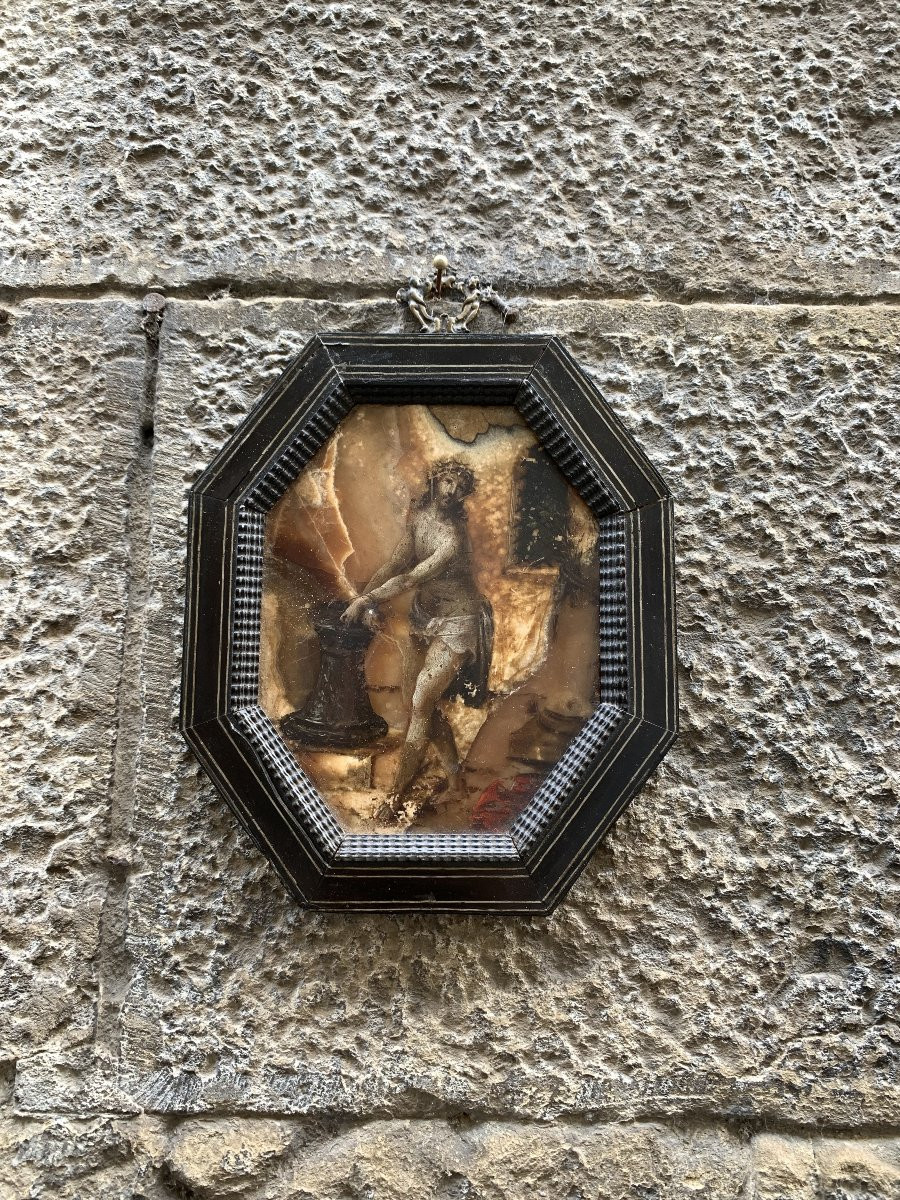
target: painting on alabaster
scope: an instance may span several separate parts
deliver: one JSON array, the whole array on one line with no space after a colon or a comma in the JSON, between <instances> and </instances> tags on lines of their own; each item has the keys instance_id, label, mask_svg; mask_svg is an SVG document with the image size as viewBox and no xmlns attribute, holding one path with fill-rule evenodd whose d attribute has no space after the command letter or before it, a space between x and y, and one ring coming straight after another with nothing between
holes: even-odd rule
<instances>
[{"instance_id":1,"label":"painting on alabaster","mask_svg":"<svg viewBox=\"0 0 900 1200\"><path fill-rule=\"evenodd\" d=\"M266 526L261 637L260 703L343 827L350 832L456 831L504 832L526 806L599 700L598 583L600 565L596 521L541 448L516 409L497 406L362 405L353 409L272 510Z\"/></svg>"}]
</instances>

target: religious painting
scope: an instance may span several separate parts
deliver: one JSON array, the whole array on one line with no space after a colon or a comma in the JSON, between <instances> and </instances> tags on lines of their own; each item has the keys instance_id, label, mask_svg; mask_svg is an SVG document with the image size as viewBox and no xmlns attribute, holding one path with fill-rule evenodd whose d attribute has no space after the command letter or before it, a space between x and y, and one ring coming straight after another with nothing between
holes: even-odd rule
<instances>
[{"instance_id":1,"label":"religious painting","mask_svg":"<svg viewBox=\"0 0 900 1200\"><path fill-rule=\"evenodd\" d=\"M585 370L554 335L508 333L515 311L486 284L436 258L430 285L414 279L398 297L419 332L333 332L313 335L227 439L190 490L180 727L204 770L299 904L329 910L549 914L560 901L606 833L672 746L678 727L672 499L662 479ZM485 304L503 320L503 333L475 330Z\"/></svg>"},{"instance_id":2,"label":"religious painting","mask_svg":"<svg viewBox=\"0 0 900 1200\"><path fill-rule=\"evenodd\" d=\"M550 459L517 409L498 405L371 404L353 407L267 515L265 527L260 632L259 703L346 833L507 832L599 702L599 537L596 519Z\"/></svg>"}]
</instances>

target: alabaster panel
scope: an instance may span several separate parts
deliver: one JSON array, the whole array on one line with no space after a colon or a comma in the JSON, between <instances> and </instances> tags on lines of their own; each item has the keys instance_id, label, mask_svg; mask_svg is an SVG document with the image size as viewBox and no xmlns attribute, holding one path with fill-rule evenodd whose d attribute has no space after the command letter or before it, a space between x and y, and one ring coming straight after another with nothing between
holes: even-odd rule
<instances>
[{"instance_id":1,"label":"alabaster panel","mask_svg":"<svg viewBox=\"0 0 900 1200\"><path fill-rule=\"evenodd\" d=\"M406 829L499 832L508 829L599 701L598 525L512 406L362 404L352 409L270 512L265 529L260 658L260 704L347 832L398 832Z\"/></svg>"}]
</instances>

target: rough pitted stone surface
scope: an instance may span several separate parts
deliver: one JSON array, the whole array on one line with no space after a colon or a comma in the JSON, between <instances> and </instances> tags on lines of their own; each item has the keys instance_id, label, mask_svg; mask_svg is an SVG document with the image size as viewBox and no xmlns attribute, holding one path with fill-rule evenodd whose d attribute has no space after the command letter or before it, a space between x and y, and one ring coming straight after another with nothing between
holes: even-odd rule
<instances>
[{"instance_id":1,"label":"rough pitted stone surface","mask_svg":"<svg viewBox=\"0 0 900 1200\"><path fill-rule=\"evenodd\" d=\"M874 1139L859 1143L845 1142L824 1143L817 1150L818 1195L824 1200L854 1200L859 1196L883 1197L892 1200L900 1196L900 1144L895 1140Z\"/></svg>"},{"instance_id":2,"label":"rough pitted stone surface","mask_svg":"<svg viewBox=\"0 0 900 1200\"><path fill-rule=\"evenodd\" d=\"M380 1123L361 1127L305 1153L303 1161L283 1178L284 1195L296 1200L341 1200L347 1196L375 1196L389 1200L422 1195L444 1200L499 1200L566 1197L602 1200L651 1196L713 1200L738 1197L747 1175L749 1150L736 1136L723 1133L680 1134L655 1126L595 1128L590 1126L523 1127L500 1122L455 1128L442 1121Z\"/></svg>"},{"instance_id":3,"label":"rough pitted stone surface","mask_svg":"<svg viewBox=\"0 0 900 1200\"><path fill-rule=\"evenodd\" d=\"M185 1189L198 1200L213 1200L259 1194L261 1182L270 1177L292 1143L292 1129L287 1123L269 1120L251 1122L234 1120L226 1122L194 1121L182 1126L174 1138L165 1160L165 1167L172 1182Z\"/></svg>"},{"instance_id":4,"label":"rough pitted stone surface","mask_svg":"<svg viewBox=\"0 0 900 1200\"><path fill-rule=\"evenodd\" d=\"M767 1134L755 1138L753 1146L753 1200L816 1200L817 1194L818 1177L815 1142L808 1140Z\"/></svg>"},{"instance_id":5,"label":"rough pitted stone surface","mask_svg":"<svg viewBox=\"0 0 900 1200\"><path fill-rule=\"evenodd\" d=\"M754 1139L748 1194L755 1200L862 1200L869 1197L879 1200L892 1200L900 1195L900 1143L897 1139L875 1138L860 1141L805 1139L764 1135Z\"/></svg>"},{"instance_id":6,"label":"rough pitted stone surface","mask_svg":"<svg viewBox=\"0 0 900 1200\"><path fill-rule=\"evenodd\" d=\"M580 1122L557 1122L552 1125L441 1120L379 1121L332 1127L281 1120L211 1119L171 1123L149 1118L44 1119L0 1119L0 1200L275 1200L509 1200L808 1200L895 1200L900 1194L900 1140L884 1138L853 1140L744 1135L711 1127L672 1129L653 1124L597 1126Z\"/></svg>"},{"instance_id":7,"label":"rough pitted stone surface","mask_svg":"<svg viewBox=\"0 0 900 1200\"><path fill-rule=\"evenodd\" d=\"M18 1111L136 1105L161 1113L306 1114L355 1118L460 1116L561 1121L573 1115L604 1121L746 1119L777 1126L892 1127L900 1121L896 1076L896 895L890 832L896 817L896 707L890 664L898 655L897 554L889 499L897 493L897 312L888 309L534 303L523 316L523 329L555 328L585 364L671 484L677 499L683 736L561 907L550 920L322 915L298 909L189 756L176 731L187 487L293 353L319 328L390 328L391 304L229 303L171 304L164 325L153 466L150 587L127 942L131 963L122 1016L121 1071L61 1072L40 1059L19 1064Z\"/></svg>"},{"instance_id":8,"label":"rough pitted stone surface","mask_svg":"<svg viewBox=\"0 0 900 1200\"><path fill-rule=\"evenodd\" d=\"M0 1200L113 1200L170 1200L171 1194L155 1188L159 1173L156 1167L165 1146L165 1140L158 1123L151 1120L119 1121L103 1116L80 1120L52 1117L18 1120L0 1117Z\"/></svg>"},{"instance_id":9,"label":"rough pitted stone surface","mask_svg":"<svg viewBox=\"0 0 900 1200\"><path fill-rule=\"evenodd\" d=\"M580 294L586 288L618 295L728 294L735 296L898 293L898 159L895 133L896 7L890 1L744 0L726 7L712 0L550 5L537 1L471 6L173 0L152 11L138 0L21 0L8 14L3 78L10 97L1 162L8 185L2 203L3 286L123 281L137 285L232 285L237 289L350 285L375 291L435 250L435 238L499 282Z\"/></svg>"},{"instance_id":10,"label":"rough pitted stone surface","mask_svg":"<svg viewBox=\"0 0 900 1200\"><path fill-rule=\"evenodd\" d=\"M109 874L102 855L107 831L116 737L116 712L128 590L127 483L136 453L144 370L144 340L134 307L120 303L30 303L15 308L0 328L0 561L4 595L0 625L3 660L0 675L0 853L4 867L0 894L0 1061L39 1057L48 1062L93 1038L95 1024L100 916Z\"/></svg>"},{"instance_id":11,"label":"rough pitted stone surface","mask_svg":"<svg viewBox=\"0 0 900 1200\"><path fill-rule=\"evenodd\" d=\"M886 303L900 295L897 12L890 0L650 0L450 6L191 0L19 0L4 13L0 74L7 102L0 156L0 866L0 1200L900 1200L896 858L899 634L896 498L900 489L900 312ZM683 737L550 920L324 915L300 911L188 753L177 732L187 487L314 330L398 328L394 288L439 250L529 302L518 329L559 332L662 471L676 498ZM140 295L151 288L169 292L157 379L154 344L141 331Z\"/></svg>"}]
</instances>

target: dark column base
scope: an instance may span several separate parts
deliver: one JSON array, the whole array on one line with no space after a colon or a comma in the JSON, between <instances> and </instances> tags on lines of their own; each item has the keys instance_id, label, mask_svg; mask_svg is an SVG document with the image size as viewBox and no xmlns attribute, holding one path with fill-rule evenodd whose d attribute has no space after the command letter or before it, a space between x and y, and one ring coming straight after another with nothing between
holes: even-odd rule
<instances>
[{"instance_id":1,"label":"dark column base","mask_svg":"<svg viewBox=\"0 0 900 1200\"><path fill-rule=\"evenodd\" d=\"M360 624L346 625L340 619L347 602L335 602L322 611L314 620L314 626L319 637L321 652L320 668L314 687L303 707L281 719L281 729L284 736L306 745L324 748L347 749L365 746L385 736L388 731L387 723L372 710L367 690L364 671L365 652L373 637L372 631Z\"/></svg>"}]
</instances>

